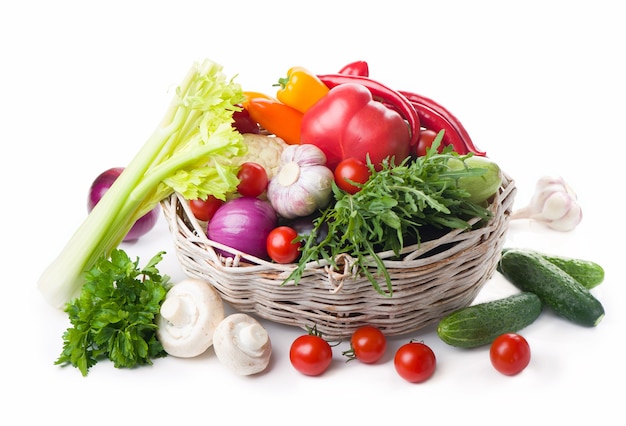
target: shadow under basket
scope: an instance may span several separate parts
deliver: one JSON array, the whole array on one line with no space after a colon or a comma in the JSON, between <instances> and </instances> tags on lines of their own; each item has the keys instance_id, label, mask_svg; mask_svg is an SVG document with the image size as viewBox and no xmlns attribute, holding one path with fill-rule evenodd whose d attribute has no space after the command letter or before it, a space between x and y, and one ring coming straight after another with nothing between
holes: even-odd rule
<instances>
[{"instance_id":1,"label":"shadow under basket","mask_svg":"<svg viewBox=\"0 0 626 426\"><path fill-rule=\"evenodd\" d=\"M392 296L380 294L367 278L350 272L351 257L344 255L336 261L341 270L333 270L326 261L310 262L297 286L285 280L295 266L272 263L237 251L208 239L205 232L206 224L195 219L186 200L177 193L162 202L163 211L173 237L177 257L186 276L207 281L217 289L224 301L240 312L250 313L273 322L302 328L313 327L327 339L348 337L360 326L369 324L378 327L388 336L408 334L438 321L448 313L471 304L483 286L494 274L504 243L516 190L514 181L505 174L500 188L490 201L489 209L494 216L482 227L470 230L452 230L438 238L406 247L398 258L392 251L379 253L391 277ZM221 249L237 255L233 258L222 258L215 249ZM387 286L384 277L380 276L379 286L386 290ZM371 266L371 272L376 275L376 266ZM469 223L477 223L480 219L474 218Z\"/></svg>"}]
</instances>

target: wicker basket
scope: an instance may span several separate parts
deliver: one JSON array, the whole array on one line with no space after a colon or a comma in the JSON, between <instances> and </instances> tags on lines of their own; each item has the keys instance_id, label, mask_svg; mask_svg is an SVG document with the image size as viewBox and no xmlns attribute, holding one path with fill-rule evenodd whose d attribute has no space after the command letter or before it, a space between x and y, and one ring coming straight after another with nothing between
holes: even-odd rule
<instances>
[{"instance_id":1,"label":"wicker basket","mask_svg":"<svg viewBox=\"0 0 626 426\"><path fill-rule=\"evenodd\" d=\"M367 278L350 274L350 256L344 256L336 262L343 270L331 270L325 261L310 263L298 285L283 282L294 266L271 263L221 245L208 239L205 234L206 224L196 221L186 201L176 193L161 203L173 237L177 256L184 271L188 276L205 280L214 285L225 301L238 311L250 313L274 322L303 328L315 326L326 338L341 338L349 336L359 326L369 324L379 327L387 336L407 334L433 323L452 311L471 304L484 284L494 273L504 242L516 189L513 180L505 174L500 190L493 198L489 207L494 216L485 226L470 231L452 230L441 237L405 248L401 260L394 259L394 252L379 253L391 277L393 292L391 297L379 294ZM234 258L222 259L216 252L217 247L238 255ZM381 288L387 285L381 276Z\"/></svg>"}]
</instances>

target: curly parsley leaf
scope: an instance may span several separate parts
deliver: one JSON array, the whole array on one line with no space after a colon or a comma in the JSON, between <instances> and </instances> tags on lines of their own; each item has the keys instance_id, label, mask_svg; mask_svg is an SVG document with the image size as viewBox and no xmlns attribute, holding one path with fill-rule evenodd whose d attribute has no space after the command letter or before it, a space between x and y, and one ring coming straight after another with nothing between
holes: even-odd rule
<instances>
[{"instance_id":1,"label":"curly parsley leaf","mask_svg":"<svg viewBox=\"0 0 626 426\"><path fill-rule=\"evenodd\" d=\"M157 253L142 270L139 266L139 258L134 261L121 249L114 249L109 258L101 257L86 275L86 281L79 296L67 304L65 310L69 315L71 326L63 335L63 351L54 365L71 365L79 369L83 376L87 375L90 368L102 359L108 358L116 368L127 368L152 364L152 359L167 356L156 336L157 326L155 320L170 285L168 276L160 274L156 266L162 259L164 252Z\"/></svg>"},{"instance_id":2,"label":"curly parsley leaf","mask_svg":"<svg viewBox=\"0 0 626 426\"><path fill-rule=\"evenodd\" d=\"M293 281L296 285L301 278L308 263L324 259L336 268L335 258L345 252L355 259L356 271L367 277L381 295L392 296L391 279L378 252L391 250L398 256L405 245L406 238L420 242L422 237L419 232L426 227L430 229L471 229L468 219L476 217L486 220L492 216L488 209L467 200L470 195L459 183L460 177L481 176L487 170L475 168L452 169L446 165L451 158L465 159L472 155L461 156L448 147L438 154L437 149L441 140L440 135L426 155L412 160L406 159L397 166L388 159L378 171L368 160L371 176L358 193L351 195L333 186L335 202L321 212L321 216L317 218L312 232L306 237L298 237L303 242L301 256L297 266L284 282ZM378 274L382 274L386 282L386 291L380 286L376 277L368 269L372 262L376 265ZM325 240L317 241L322 224L329 226Z\"/></svg>"}]
</instances>

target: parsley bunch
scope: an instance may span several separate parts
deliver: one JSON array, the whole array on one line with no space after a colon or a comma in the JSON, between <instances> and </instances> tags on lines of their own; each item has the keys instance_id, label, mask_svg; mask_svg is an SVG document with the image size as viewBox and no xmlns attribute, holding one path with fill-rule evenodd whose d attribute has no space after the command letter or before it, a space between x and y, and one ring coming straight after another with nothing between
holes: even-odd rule
<instances>
[{"instance_id":1,"label":"parsley bunch","mask_svg":"<svg viewBox=\"0 0 626 426\"><path fill-rule=\"evenodd\" d=\"M333 185L334 203L321 212L321 216L316 219L313 230L308 236L299 238L303 242L299 264L284 282L292 280L297 284L309 262L324 259L336 268L335 258L344 252L354 258L357 271L367 276L380 294L392 296L392 289L390 276L377 252L391 250L398 256L405 245L405 239L421 242L420 230L471 228L468 219L475 217L488 220L492 215L485 207L468 201L470 193L458 183L461 177L482 176L487 170L480 168L463 168L455 171L446 165L451 158L465 159L472 155L460 156L447 146L441 153L437 152L438 143L434 143L426 155L415 159L407 159L397 166L387 159L378 172L368 160L371 177L353 196ZM367 267L373 262L384 276L388 287L386 293L379 285L376 278ZM327 236L320 242L317 237L323 224L328 226Z\"/></svg>"},{"instance_id":2,"label":"parsley bunch","mask_svg":"<svg viewBox=\"0 0 626 426\"><path fill-rule=\"evenodd\" d=\"M155 266L162 260L163 252L158 252L142 270L138 265L139 259L133 262L122 249L114 249L109 259L102 257L86 275L87 280L82 289L79 297L67 304L65 309L73 327L67 329L63 336L64 343L62 352L55 364L70 364L79 369L84 376L88 375L88 370L101 359L107 358L113 362L116 368L128 368L143 365L152 365L151 359L167 356L156 336L157 327L155 320L170 285L168 276L162 276Z\"/></svg>"}]
</instances>

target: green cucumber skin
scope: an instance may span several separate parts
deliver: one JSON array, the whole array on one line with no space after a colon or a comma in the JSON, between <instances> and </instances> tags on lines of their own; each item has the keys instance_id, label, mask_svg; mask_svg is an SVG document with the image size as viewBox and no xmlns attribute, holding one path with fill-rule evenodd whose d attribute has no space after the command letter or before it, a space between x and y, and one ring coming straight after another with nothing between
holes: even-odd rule
<instances>
[{"instance_id":1,"label":"green cucumber skin","mask_svg":"<svg viewBox=\"0 0 626 426\"><path fill-rule=\"evenodd\" d=\"M518 331L533 323L539 316L542 310L542 304L539 297L533 293L527 292L522 292L505 298L469 306L455 311L441 319L437 328L437 333L441 340L452 346L464 348L471 348L490 344L501 334Z\"/></svg>"},{"instance_id":2,"label":"green cucumber skin","mask_svg":"<svg viewBox=\"0 0 626 426\"><path fill-rule=\"evenodd\" d=\"M594 288L603 282L605 277L604 269L598 264L594 262L582 259L558 256L530 250L521 250L539 254L549 261L557 266L576 280L588 289ZM503 254L510 249L504 249L502 252ZM519 251L522 249L514 249Z\"/></svg>"},{"instance_id":3,"label":"green cucumber skin","mask_svg":"<svg viewBox=\"0 0 626 426\"><path fill-rule=\"evenodd\" d=\"M592 327L597 325L604 316L605 312L601 303L581 284L557 266L546 259L540 254L524 250L509 249L503 254L499 262L498 269L508 280L522 291L535 293L545 306L549 306L556 314L572 322L583 326Z\"/></svg>"}]
</instances>

